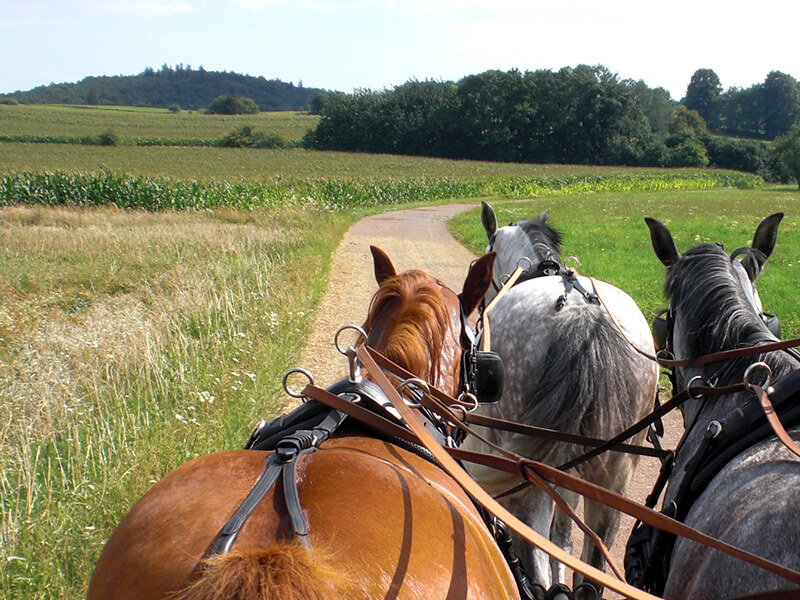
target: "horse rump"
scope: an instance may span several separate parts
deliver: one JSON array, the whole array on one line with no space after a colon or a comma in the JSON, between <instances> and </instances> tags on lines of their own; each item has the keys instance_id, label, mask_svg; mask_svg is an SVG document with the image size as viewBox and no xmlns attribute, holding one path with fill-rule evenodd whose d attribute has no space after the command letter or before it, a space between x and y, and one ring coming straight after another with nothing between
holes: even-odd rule
<instances>
[{"instance_id":1,"label":"horse rump","mask_svg":"<svg viewBox=\"0 0 800 600\"><path fill-rule=\"evenodd\" d=\"M170 600L324 600L350 597L356 579L336 565L331 554L316 548L310 549L295 541L275 542L266 548L248 548L210 557L201 562L198 573L183 589L169 596Z\"/></svg>"}]
</instances>

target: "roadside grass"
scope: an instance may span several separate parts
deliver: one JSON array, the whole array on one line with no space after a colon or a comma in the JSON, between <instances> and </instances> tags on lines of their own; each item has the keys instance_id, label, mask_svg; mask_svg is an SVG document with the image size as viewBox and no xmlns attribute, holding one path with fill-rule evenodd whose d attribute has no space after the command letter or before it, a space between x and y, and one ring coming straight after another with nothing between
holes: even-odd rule
<instances>
[{"instance_id":1,"label":"roadside grass","mask_svg":"<svg viewBox=\"0 0 800 600\"><path fill-rule=\"evenodd\" d=\"M102 545L125 512L158 478L192 457L213 451L240 447L258 418L274 416L284 404L280 376L297 358L327 277L331 254L355 212L336 214L311 208L270 211L207 211L150 213L109 209L78 210L61 208L15 207L0 209L0 367L0 505L0 586L4 598L82 598Z\"/></svg>"},{"instance_id":2,"label":"roadside grass","mask_svg":"<svg viewBox=\"0 0 800 600\"><path fill-rule=\"evenodd\" d=\"M315 127L319 117L302 112L264 112L253 115L208 115L198 111L182 111L173 113L166 109L113 106L21 105L0 105L0 135L20 136L96 136L109 129L113 130L125 143L135 139L217 139L244 126L269 134L276 134L288 140L300 140L307 131Z\"/></svg>"},{"instance_id":3,"label":"roadside grass","mask_svg":"<svg viewBox=\"0 0 800 600\"><path fill-rule=\"evenodd\" d=\"M550 210L549 223L564 233L562 257L575 256L580 260L579 272L612 283L630 294L639 305L649 322L666 303L663 297L664 269L654 254L644 216L652 216L668 225L681 252L699 243L722 241L728 252L751 243L756 228L763 218L776 212L784 212L785 216L780 226L777 246L757 284L765 310L777 315L781 321L784 338L800 337L800 315L797 303L797 281L800 276L800 194L792 186L769 186L753 190L723 189L659 192L639 191L567 195L513 202L505 200L492 201L500 225L531 218L546 210ZM480 210L477 208L454 217L448 224L455 238L475 253L482 254L487 241L480 220Z\"/></svg>"}]
</instances>

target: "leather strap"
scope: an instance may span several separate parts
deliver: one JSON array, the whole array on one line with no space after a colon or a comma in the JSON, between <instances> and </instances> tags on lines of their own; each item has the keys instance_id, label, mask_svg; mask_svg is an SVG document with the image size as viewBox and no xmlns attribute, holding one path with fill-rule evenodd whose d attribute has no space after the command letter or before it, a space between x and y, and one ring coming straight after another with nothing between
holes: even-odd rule
<instances>
[{"instance_id":1,"label":"leather strap","mask_svg":"<svg viewBox=\"0 0 800 600\"><path fill-rule=\"evenodd\" d=\"M794 454L800 457L800 448L789 435L783 426L778 417L770 400L766 391L758 385L750 384L751 388L759 399L761 405L767 419L779 440Z\"/></svg>"},{"instance_id":2,"label":"leather strap","mask_svg":"<svg viewBox=\"0 0 800 600\"><path fill-rule=\"evenodd\" d=\"M517 433L524 435L588 446L599 446L607 444L606 440L565 433L557 430L524 424L469 412L466 419L466 423L479 426ZM618 443L608 449L612 451L626 452L632 454L662 458L670 452L665 450L630 444Z\"/></svg>"},{"instance_id":3,"label":"leather strap","mask_svg":"<svg viewBox=\"0 0 800 600\"><path fill-rule=\"evenodd\" d=\"M519 264L508 279L498 291L496 295L483 311L481 317L481 321L483 334L482 343L482 350L487 351L491 349L490 328L488 315L497 303L513 286L524 271Z\"/></svg>"},{"instance_id":4,"label":"leather strap","mask_svg":"<svg viewBox=\"0 0 800 600\"><path fill-rule=\"evenodd\" d=\"M800 338L796 338L723 351L688 359L664 359L648 353L638 348L626 335L604 302L594 279L590 278L601 304L612 319L617 329L635 351L647 358L656 362L662 366L670 368L704 364L770 352L789 349L800 346Z\"/></svg>"},{"instance_id":5,"label":"leather strap","mask_svg":"<svg viewBox=\"0 0 800 600\"><path fill-rule=\"evenodd\" d=\"M665 531L697 541L763 568L796 584L800 584L800 573L705 535L683 524L607 490L544 464L518 457L514 459L498 456L442 448L415 418L387 377L378 367L372 356L373 350L361 345L357 355L383 389L387 396L420 441L434 456L440 464L476 501L506 524L519 535L568 567L633 600L655 599L656 598L576 559L531 529L500 505L468 475L453 458L469 460L495 467L529 480L537 476L614 508Z\"/></svg>"},{"instance_id":6,"label":"leather strap","mask_svg":"<svg viewBox=\"0 0 800 600\"><path fill-rule=\"evenodd\" d=\"M379 369L368 348L362 345L358 351L359 358L373 376L375 380L383 389L392 403L421 442L434 456L446 472L476 501L505 523L510 528L525 539L567 566L581 573L604 586L635 600L656 600L656 597L646 593L624 582L580 561L531 529L497 502L471 478L449 453L435 441L433 437L418 423L410 409L406 405L385 374Z\"/></svg>"}]
</instances>

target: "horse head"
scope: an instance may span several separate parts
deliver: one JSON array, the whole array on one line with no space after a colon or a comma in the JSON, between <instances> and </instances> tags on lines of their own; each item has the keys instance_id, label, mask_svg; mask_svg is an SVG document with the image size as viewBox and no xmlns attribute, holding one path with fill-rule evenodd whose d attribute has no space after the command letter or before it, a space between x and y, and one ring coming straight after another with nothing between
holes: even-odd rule
<instances>
[{"instance_id":1,"label":"horse head","mask_svg":"<svg viewBox=\"0 0 800 600\"><path fill-rule=\"evenodd\" d=\"M505 226L498 228L497 217L492 207L486 201L482 202L481 219L487 238L486 252L495 251L497 257L492 284L485 301L490 301L504 283L503 277L508 277L520 264L526 272L521 279L529 278L542 271L550 263L557 272L560 259L561 234L547 223L549 211L542 212L536 218L518 222L512 222Z\"/></svg>"},{"instance_id":2,"label":"horse head","mask_svg":"<svg viewBox=\"0 0 800 600\"><path fill-rule=\"evenodd\" d=\"M467 318L474 310L490 286L495 253L486 254L475 262L464 281L461 293L457 294L439 280L421 270L410 270L398 274L391 260L383 250L371 245L375 277L379 287L370 304L368 315L363 327L367 334L367 344L428 383L454 396L458 396L463 387L461 379L462 354L472 349Z\"/></svg>"},{"instance_id":3,"label":"horse head","mask_svg":"<svg viewBox=\"0 0 800 600\"><path fill-rule=\"evenodd\" d=\"M678 251L669 229L659 221L646 217L655 254L666 268L665 295L669 303L665 349L676 358L694 358L716 352L776 339L763 315L761 303L755 284L776 244L778 228L784 213L776 213L763 220L756 230L751 246L738 249L728 255L720 243L704 244L693 247L681 255ZM744 369L753 361L752 357L729 361L723 365L712 363L707 365L676 368L674 383L676 393L696 376L708 383L723 383L723 379L740 381Z\"/></svg>"}]
</instances>

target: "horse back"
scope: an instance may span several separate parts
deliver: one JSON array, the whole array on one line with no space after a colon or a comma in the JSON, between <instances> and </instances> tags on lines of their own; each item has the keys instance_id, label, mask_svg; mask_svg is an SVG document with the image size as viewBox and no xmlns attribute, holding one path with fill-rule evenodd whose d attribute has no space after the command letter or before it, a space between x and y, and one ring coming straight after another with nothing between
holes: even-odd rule
<instances>
[{"instance_id":1,"label":"horse back","mask_svg":"<svg viewBox=\"0 0 800 600\"><path fill-rule=\"evenodd\" d=\"M336 565L350 598L384 597L389 590L399 598L444 597L455 592L460 597L512 597L517 589L504 561L468 497L442 470L421 458L383 441L361 436L345 436L329 439L319 450L303 457L297 471L298 489L312 544L311 553L319 552ZM160 598L201 574L198 564L218 532L246 496L264 468L267 452L233 451L199 457L167 475L138 502L113 534L98 562L88 598ZM291 526L280 484L275 486L249 517L234 545L234 550L263 549L292 540ZM151 573L147 581L140 581L136 573ZM130 591L130 596L118 595L118 590Z\"/></svg>"},{"instance_id":2,"label":"horse back","mask_svg":"<svg viewBox=\"0 0 800 600\"><path fill-rule=\"evenodd\" d=\"M795 570L800 570L800 556L797 551L797 541L800 537L800 521L796 518L800 497L800 461L774 437L754 445L729 462L710 482L694 503L685 520L686 524L711 536ZM780 577L703 545L680 538L675 541L664 598L721 598L739 596L765 590L788 589L792 584ZM790 431L793 439L800 440L800 427Z\"/></svg>"}]
</instances>

